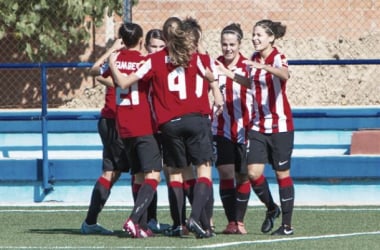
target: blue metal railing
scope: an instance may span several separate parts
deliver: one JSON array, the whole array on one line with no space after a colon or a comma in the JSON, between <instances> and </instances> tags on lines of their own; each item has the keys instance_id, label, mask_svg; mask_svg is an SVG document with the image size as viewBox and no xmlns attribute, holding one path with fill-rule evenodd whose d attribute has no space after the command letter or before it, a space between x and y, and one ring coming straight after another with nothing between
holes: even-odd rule
<instances>
[{"instance_id":1,"label":"blue metal railing","mask_svg":"<svg viewBox=\"0 0 380 250\"><path fill-rule=\"evenodd\" d=\"M89 68L94 64L85 62L80 62L78 63L0 63L0 69L23 69L40 68L41 72L41 91L42 95L41 112L41 116L37 117L36 116L30 117L21 117L25 120L31 120L41 119L42 147L42 157L43 155L42 164L42 186L45 192L50 192L53 188L49 175L48 140L48 133L47 124L49 119L47 106L48 102L47 87L47 68L65 68L69 67L76 68ZM380 64L380 59L345 59L341 60L288 60L289 65L353 65L376 64ZM16 119L20 119L20 115L14 118ZM69 119L64 117L61 119ZM71 120L74 117L70 117Z\"/></svg>"},{"instance_id":2,"label":"blue metal railing","mask_svg":"<svg viewBox=\"0 0 380 250\"><path fill-rule=\"evenodd\" d=\"M26 69L31 68L40 68L41 72L41 91L42 95L41 112L41 117L40 115L41 123L42 145L42 186L45 193L50 192L53 188L51 181L49 180L50 176L49 172L48 143L48 127L47 123L48 119L48 112L47 108L48 104L47 85L47 68L62 68L69 67L84 68L91 67L93 63L10 63L8 64L0 64L0 68L5 68L18 69L22 68Z\"/></svg>"}]
</instances>

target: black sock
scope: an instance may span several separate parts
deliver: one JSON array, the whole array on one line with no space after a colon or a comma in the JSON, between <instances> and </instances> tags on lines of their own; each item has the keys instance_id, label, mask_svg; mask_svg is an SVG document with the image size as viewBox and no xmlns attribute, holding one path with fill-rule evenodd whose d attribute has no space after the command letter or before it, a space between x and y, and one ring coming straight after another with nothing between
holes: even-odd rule
<instances>
[{"instance_id":1,"label":"black sock","mask_svg":"<svg viewBox=\"0 0 380 250\"><path fill-rule=\"evenodd\" d=\"M182 213L183 209L184 195L182 183L174 181L169 183L169 188L168 192L169 198L170 212L173 222L173 226L176 227L182 225Z\"/></svg>"},{"instance_id":2,"label":"black sock","mask_svg":"<svg viewBox=\"0 0 380 250\"><path fill-rule=\"evenodd\" d=\"M147 212L147 209L153 198L158 183L154 180L150 179L146 179L142 185L141 186L137 195L137 198L133 209L131 214L130 219L135 223L139 222L144 213Z\"/></svg>"},{"instance_id":3,"label":"black sock","mask_svg":"<svg viewBox=\"0 0 380 250\"><path fill-rule=\"evenodd\" d=\"M238 185L237 184L236 203L236 221L239 222L243 222L246 212L248 206L249 198L250 200L251 187L249 182L245 182L245 183Z\"/></svg>"},{"instance_id":4,"label":"black sock","mask_svg":"<svg viewBox=\"0 0 380 250\"><path fill-rule=\"evenodd\" d=\"M191 218L198 222L200 219L201 214L204 209L206 204L210 197L211 191L211 186L212 184L210 180L206 178L202 177L197 179L197 181L194 188L194 195L191 214L190 215Z\"/></svg>"},{"instance_id":5,"label":"black sock","mask_svg":"<svg viewBox=\"0 0 380 250\"><path fill-rule=\"evenodd\" d=\"M286 177L286 178L278 180L279 188L279 192L281 204L282 214L282 224L286 225L291 226L292 217L294 205L294 198L295 194L294 189L294 185L292 180L291 177Z\"/></svg>"},{"instance_id":6,"label":"black sock","mask_svg":"<svg viewBox=\"0 0 380 250\"><path fill-rule=\"evenodd\" d=\"M260 199L260 201L264 203L268 210L272 210L275 208L275 204L272 197L267 180L266 179L262 174L258 179L254 180L251 180L251 185L258 198Z\"/></svg>"},{"instance_id":7,"label":"black sock","mask_svg":"<svg viewBox=\"0 0 380 250\"><path fill-rule=\"evenodd\" d=\"M220 180L219 188L219 192L222 204L223 204L224 211L227 218L228 222L235 221L235 213L236 213L235 209L236 193L234 181L233 179L223 179L225 180Z\"/></svg>"},{"instance_id":8,"label":"black sock","mask_svg":"<svg viewBox=\"0 0 380 250\"><path fill-rule=\"evenodd\" d=\"M152 219L156 220L157 222L157 201L158 203L157 196L157 190L154 194L152 201L149 206L148 208L147 215L147 222L148 222Z\"/></svg>"},{"instance_id":9,"label":"black sock","mask_svg":"<svg viewBox=\"0 0 380 250\"><path fill-rule=\"evenodd\" d=\"M110 181L109 181L102 177L100 177L95 184L93 189L90 203L86 218L85 220L88 225L92 225L97 223L97 219L99 214L104 206L110 194L110 189L111 185Z\"/></svg>"}]
</instances>

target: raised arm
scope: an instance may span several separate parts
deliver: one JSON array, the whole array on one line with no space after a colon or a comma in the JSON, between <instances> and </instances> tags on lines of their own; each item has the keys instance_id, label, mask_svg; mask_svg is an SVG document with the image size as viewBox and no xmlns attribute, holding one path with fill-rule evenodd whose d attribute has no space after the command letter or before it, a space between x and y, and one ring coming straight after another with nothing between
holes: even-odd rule
<instances>
[{"instance_id":1,"label":"raised arm","mask_svg":"<svg viewBox=\"0 0 380 250\"><path fill-rule=\"evenodd\" d=\"M111 54L113 52L122 49L124 46L122 39L116 39L111 47L96 61L90 69L89 71L92 76L98 76L102 74L101 70L101 66L105 63L106 63L108 58Z\"/></svg>"},{"instance_id":2,"label":"raised arm","mask_svg":"<svg viewBox=\"0 0 380 250\"><path fill-rule=\"evenodd\" d=\"M115 84L116 84L123 89L125 89L129 87L135 83L139 80L139 77L134 73L127 75L124 73L120 72L118 68L117 67L116 59L118 54L118 52L115 52L110 55L108 63L111 71L114 78Z\"/></svg>"},{"instance_id":3,"label":"raised arm","mask_svg":"<svg viewBox=\"0 0 380 250\"><path fill-rule=\"evenodd\" d=\"M98 76L95 78L96 80L97 81L103 85L104 85L108 87L115 87L113 80L112 81L111 77L108 77L106 78L102 76Z\"/></svg>"}]
</instances>

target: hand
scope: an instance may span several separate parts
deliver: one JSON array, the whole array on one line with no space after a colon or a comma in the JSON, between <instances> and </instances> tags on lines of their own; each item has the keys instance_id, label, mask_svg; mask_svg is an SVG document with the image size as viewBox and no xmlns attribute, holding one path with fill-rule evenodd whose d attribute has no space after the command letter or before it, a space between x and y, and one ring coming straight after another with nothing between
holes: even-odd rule
<instances>
[{"instance_id":1,"label":"hand","mask_svg":"<svg viewBox=\"0 0 380 250\"><path fill-rule=\"evenodd\" d=\"M218 75L227 75L227 74L229 70L225 67L223 63L216 59L215 62L217 63L215 63L217 71L218 71Z\"/></svg>"},{"instance_id":2,"label":"hand","mask_svg":"<svg viewBox=\"0 0 380 250\"><path fill-rule=\"evenodd\" d=\"M218 115L222 114L223 110L223 105L220 105L214 104L215 108L216 106L215 113L214 111L215 116L220 116Z\"/></svg>"},{"instance_id":3,"label":"hand","mask_svg":"<svg viewBox=\"0 0 380 250\"><path fill-rule=\"evenodd\" d=\"M117 39L116 39L110 49L114 52L115 51L117 51L123 48L125 48L125 46L121 38Z\"/></svg>"},{"instance_id":4,"label":"hand","mask_svg":"<svg viewBox=\"0 0 380 250\"><path fill-rule=\"evenodd\" d=\"M267 65L256 62L248 60L245 60L242 62L251 68L261 69L265 69L263 68Z\"/></svg>"}]
</instances>

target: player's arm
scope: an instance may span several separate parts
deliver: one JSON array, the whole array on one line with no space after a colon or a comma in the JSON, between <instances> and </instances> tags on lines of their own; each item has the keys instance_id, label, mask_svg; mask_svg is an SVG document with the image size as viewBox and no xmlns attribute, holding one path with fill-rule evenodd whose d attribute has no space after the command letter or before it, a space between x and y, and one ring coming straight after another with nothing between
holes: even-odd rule
<instances>
[{"instance_id":1,"label":"player's arm","mask_svg":"<svg viewBox=\"0 0 380 250\"><path fill-rule=\"evenodd\" d=\"M290 75L287 67L283 67L277 68L279 67L273 67L272 65L264 64L248 60L246 60L242 63L244 63L249 66L249 67L258 69L262 69L266 71L283 80L288 80L290 77Z\"/></svg>"},{"instance_id":2,"label":"player's arm","mask_svg":"<svg viewBox=\"0 0 380 250\"><path fill-rule=\"evenodd\" d=\"M140 79L135 73L130 73L132 74L127 75L119 71L116 64L116 60L118 53L119 52L115 52L110 55L108 63L111 71L114 78L114 82L123 89L125 89L129 87L135 83Z\"/></svg>"},{"instance_id":3,"label":"player's arm","mask_svg":"<svg viewBox=\"0 0 380 250\"><path fill-rule=\"evenodd\" d=\"M236 82L246 87L251 88L251 83L250 78L236 73L225 67L220 61L216 60L217 63L216 64L217 69L219 72L219 74L224 75Z\"/></svg>"},{"instance_id":4,"label":"player's arm","mask_svg":"<svg viewBox=\"0 0 380 250\"><path fill-rule=\"evenodd\" d=\"M210 92L211 92L213 97L214 103L213 103L216 108L216 110L215 114L217 115L221 114L223 110L224 100L223 96L219 88L217 79L214 81L209 83L210 87Z\"/></svg>"},{"instance_id":5,"label":"player's arm","mask_svg":"<svg viewBox=\"0 0 380 250\"><path fill-rule=\"evenodd\" d=\"M106 78L102 76L98 76L95 78L96 80L97 81L103 85L104 85L108 87L115 87L113 80L112 81L111 77L108 77Z\"/></svg>"},{"instance_id":6,"label":"player's arm","mask_svg":"<svg viewBox=\"0 0 380 250\"><path fill-rule=\"evenodd\" d=\"M96 61L90 69L89 72L92 76L98 76L102 74L101 70L101 66L105 63L106 63L108 58L111 54L113 52L122 49L124 46L122 39L116 39L111 47Z\"/></svg>"}]
</instances>

